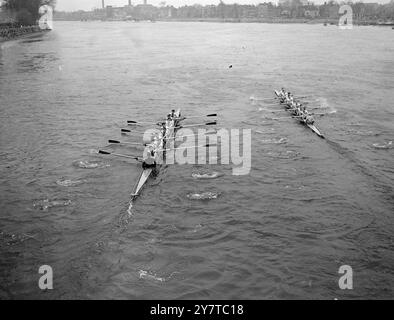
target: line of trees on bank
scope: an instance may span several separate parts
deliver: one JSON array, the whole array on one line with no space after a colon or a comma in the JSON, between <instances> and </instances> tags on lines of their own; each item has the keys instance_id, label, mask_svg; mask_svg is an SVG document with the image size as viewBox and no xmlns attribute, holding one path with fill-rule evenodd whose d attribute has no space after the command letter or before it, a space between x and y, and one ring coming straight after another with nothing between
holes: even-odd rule
<instances>
[{"instance_id":1,"label":"line of trees on bank","mask_svg":"<svg viewBox=\"0 0 394 320\"><path fill-rule=\"evenodd\" d=\"M25 26L29 26L36 25L40 17L39 8L44 5L50 5L54 7L56 3L56 0L4 0L1 7L0 23L8 23L20 25Z\"/></svg>"}]
</instances>

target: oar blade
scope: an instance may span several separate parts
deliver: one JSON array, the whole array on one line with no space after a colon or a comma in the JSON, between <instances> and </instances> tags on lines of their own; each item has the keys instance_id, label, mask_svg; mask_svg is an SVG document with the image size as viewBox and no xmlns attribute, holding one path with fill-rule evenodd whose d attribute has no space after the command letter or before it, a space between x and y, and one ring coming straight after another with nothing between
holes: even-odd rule
<instances>
[{"instance_id":1,"label":"oar blade","mask_svg":"<svg viewBox=\"0 0 394 320\"><path fill-rule=\"evenodd\" d=\"M111 155L111 153L103 150L99 150L98 154L99 153L100 154L107 155Z\"/></svg>"},{"instance_id":2,"label":"oar blade","mask_svg":"<svg viewBox=\"0 0 394 320\"><path fill-rule=\"evenodd\" d=\"M126 129L121 129L121 132L124 133L130 133L133 131Z\"/></svg>"},{"instance_id":3,"label":"oar blade","mask_svg":"<svg viewBox=\"0 0 394 320\"><path fill-rule=\"evenodd\" d=\"M209 122L204 125L210 126L213 125L217 125L217 121L213 121L215 122Z\"/></svg>"},{"instance_id":4,"label":"oar blade","mask_svg":"<svg viewBox=\"0 0 394 320\"><path fill-rule=\"evenodd\" d=\"M122 142L115 140L108 140L108 143L113 144L119 144Z\"/></svg>"}]
</instances>

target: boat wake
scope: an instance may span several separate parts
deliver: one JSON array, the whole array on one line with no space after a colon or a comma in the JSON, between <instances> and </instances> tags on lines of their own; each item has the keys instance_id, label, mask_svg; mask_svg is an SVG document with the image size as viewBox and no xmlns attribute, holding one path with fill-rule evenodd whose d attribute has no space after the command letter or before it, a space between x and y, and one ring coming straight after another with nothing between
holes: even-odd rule
<instances>
[{"instance_id":1,"label":"boat wake","mask_svg":"<svg viewBox=\"0 0 394 320\"><path fill-rule=\"evenodd\" d=\"M328 140L327 139L328 144L339 154L345 158L350 161L355 165L355 169L360 172L367 177L373 179L376 184L379 185L389 194L393 192L392 184L391 181L386 181L386 178L383 177L376 172L364 165L364 163L359 160L355 154L351 151L343 147L338 143Z\"/></svg>"},{"instance_id":2,"label":"boat wake","mask_svg":"<svg viewBox=\"0 0 394 320\"><path fill-rule=\"evenodd\" d=\"M210 192L204 192L202 193L191 193L187 195L187 199L188 198L191 200L208 200L217 199L220 195L220 193Z\"/></svg>"}]
</instances>

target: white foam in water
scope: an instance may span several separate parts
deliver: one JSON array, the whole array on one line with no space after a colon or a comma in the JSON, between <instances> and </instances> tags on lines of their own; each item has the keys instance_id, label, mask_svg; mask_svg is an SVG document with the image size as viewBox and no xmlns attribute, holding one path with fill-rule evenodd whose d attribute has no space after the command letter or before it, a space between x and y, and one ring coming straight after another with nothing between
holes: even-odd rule
<instances>
[{"instance_id":1,"label":"white foam in water","mask_svg":"<svg viewBox=\"0 0 394 320\"><path fill-rule=\"evenodd\" d=\"M67 187L76 186L82 184L86 182L86 180L71 180L63 179L64 178L57 180L56 183L60 186Z\"/></svg>"},{"instance_id":2,"label":"white foam in water","mask_svg":"<svg viewBox=\"0 0 394 320\"><path fill-rule=\"evenodd\" d=\"M263 140L260 142L264 143L277 144L282 144L287 143L287 139L285 138L282 138L278 139L269 139Z\"/></svg>"},{"instance_id":3,"label":"white foam in water","mask_svg":"<svg viewBox=\"0 0 394 320\"><path fill-rule=\"evenodd\" d=\"M82 160L74 162L74 165L80 168L87 169L92 169L109 167L111 165L104 163L97 162L93 162L86 160Z\"/></svg>"},{"instance_id":4,"label":"white foam in water","mask_svg":"<svg viewBox=\"0 0 394 320\"><path fill-rule=\"evenodd\" d=\"M45 200L40 200L35 202L33 205L34 208L38 208L40 210L46 211L50 208L55 207L67 206L71 204L72 203L71 200L55 200L51 201L48 199L43 199Z\"/></svg>"},{"instance_id":5,"label":"white foam in water","mask_svg":"<svg viewBox=\"0 0 394 320\"><path fill-rule=\"evenodd\" d=\"M139 273L139 278L142 279L153 280L155 281L164 282L166 278L158 277L155 275L151 274L147 271L143 270L140 270Z\"/></svg>"},{"instance_id":6,"label":"white foam in water","mask_svg":"<svg viewBox=\"0 0 394 320\"><path fill-rule=\"evenodd\" d=\"M388 149L392 148L392 141L388 141L390 142L384 144L374 143L373 146L377 149Z\"/></svg>"},{"instance_id":7,"label":"white foam in water","mask_svg":"<svg viewBox=\"0 0 394 320\"><path fill-rule=\"evenodd\" d=\"M213 173L193 173L192 176L195 179L214 179L219 177L222 176L220 173L216 172L211 172Z\"/></svg>"},{"instance_id":8,"label":"white foam in water","mask_svg":"<svg viewBox=\"0 0 394 320\"><path fill-rule=\"evenodd\" d=\"M209 192L204 192L200 194L198 193L192 193L187 195L188 198L192 200L207 200L216 199L218 198L220 194L219 193Z\"/></svg>"}]
</instances>

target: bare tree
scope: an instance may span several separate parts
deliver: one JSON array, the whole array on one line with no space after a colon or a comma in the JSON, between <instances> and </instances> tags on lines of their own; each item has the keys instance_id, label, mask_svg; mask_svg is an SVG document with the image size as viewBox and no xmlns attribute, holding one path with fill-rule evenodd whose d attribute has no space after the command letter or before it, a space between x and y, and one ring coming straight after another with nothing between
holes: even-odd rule
<instances>
[{"instance_id":1,"label":"bare tree","mask_svg":"<svg viewBox=\"0 0 394 320\"><path fill-rule=\"evenodd\" d=\"M56 3L56 0L3 0L3 7L7 10L14 14L18 23L22 25L33 25L37 24L39 17L40 19L39 8L43 5L50 5L54 7Z\"/></svg>"}]
</instances>

